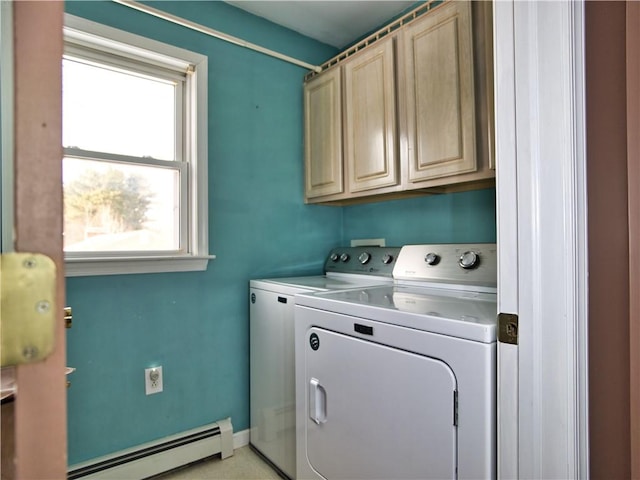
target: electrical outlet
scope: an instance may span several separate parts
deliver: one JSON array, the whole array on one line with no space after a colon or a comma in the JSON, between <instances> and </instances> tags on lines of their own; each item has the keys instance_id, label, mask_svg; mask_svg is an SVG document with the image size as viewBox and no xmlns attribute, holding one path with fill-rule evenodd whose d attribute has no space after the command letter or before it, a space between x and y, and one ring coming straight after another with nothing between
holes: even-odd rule
<instances>
[{"instance_id":1,"label":"electrical outlet","mask_svg":"<svg viewBox=\"0 0 640 480\"><path fill-rule=\"evenodd\" d=\"M163 390L163 377L162 366L157 366L159 367L154 367L145 369L145 389L146 395L149 395L162 392Z\"/></svg>"}]
</instances>

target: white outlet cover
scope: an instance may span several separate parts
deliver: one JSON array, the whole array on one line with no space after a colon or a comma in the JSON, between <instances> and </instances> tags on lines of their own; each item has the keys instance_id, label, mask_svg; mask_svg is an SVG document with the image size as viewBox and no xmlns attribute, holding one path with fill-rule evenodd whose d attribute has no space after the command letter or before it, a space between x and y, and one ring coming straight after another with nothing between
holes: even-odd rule
<instances>
[{"instance_id":1,"label":"white outlet cover","mask_svg":"<svg viewBox=\"0 0 640 480\"><path fill-rule=\"evenodd\" d=\"M158 366L145 369L145 391L146 395L149 395L159 393L163 391L163 374L162 367Z\"/></svg>"},{"instance_id":2,"label":"white outlet cover","mask_svg":"<svg viewBox=\"0 0 640 480\"><path fill-rule=\"evenodd\" d=\"M387 241L383 238L378 238L376 239L352 239L350 243L350 247L366 246L370 246L385 247Z\"/></svg>"}]
</instances>

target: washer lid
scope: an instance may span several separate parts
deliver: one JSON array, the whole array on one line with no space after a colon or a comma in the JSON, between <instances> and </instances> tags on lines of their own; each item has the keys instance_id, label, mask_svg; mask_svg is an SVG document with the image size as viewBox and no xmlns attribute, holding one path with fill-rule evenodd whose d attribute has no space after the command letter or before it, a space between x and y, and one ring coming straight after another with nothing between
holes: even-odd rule
<instances>
[{"instance_id":1,"label":"washer lid","mask_svg":"<svg viewBox=\"0 0 640 480\"><path fill-rule=\"evenodd\" d=\"M496 327L497 303L495 294L464 291L454 291L450 290L395 285L298 295L295 304L421 330L487 343L496 342Z\"/></svg>"},{"instance_id":2,"label":"washer lid","mask_svg":"<svg viewBox=\"0 0 640 480\"><path fill-rule=\"evenodd\" d=\"M361 275L335 275L328 275L277 278L258 280L252 282L265 282L270 284L283 285L314 291L320 291L339 290L383 284L388 284L392 282L391 278L386 279Z\"/></svg>"}]
</instances>

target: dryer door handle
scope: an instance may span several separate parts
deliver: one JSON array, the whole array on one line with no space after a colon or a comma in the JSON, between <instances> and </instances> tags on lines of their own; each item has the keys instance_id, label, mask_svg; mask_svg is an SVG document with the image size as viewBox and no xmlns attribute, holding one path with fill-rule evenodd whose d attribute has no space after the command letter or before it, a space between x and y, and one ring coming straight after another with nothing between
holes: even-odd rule
<instances>
[{"instance_id":1,"label":"dryer door handle","mask_svg":"<svg viewBox=\"0 0 640 480\"><path fill-rule=\"evenodd\" d=\"M309 416L315 423L319 425L327 421L326 402L326 391L324 388L316 378L311 378L309 385Z\"/></svg>"}]
</instances>

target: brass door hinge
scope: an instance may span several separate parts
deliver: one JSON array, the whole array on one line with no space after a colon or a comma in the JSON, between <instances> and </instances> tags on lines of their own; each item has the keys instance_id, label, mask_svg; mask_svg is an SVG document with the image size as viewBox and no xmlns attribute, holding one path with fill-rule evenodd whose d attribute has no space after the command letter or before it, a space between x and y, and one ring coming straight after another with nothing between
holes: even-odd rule
<instances>
[{"instance_id":1,"label":"brass door hinge","mask_svg":"<svg viewBox=\"0 0 640 480\"><path fill-rule=\"evenodd\" d=\"M26 253L5 253L0 256L0 362L2 367L39 361L45 359L54 349L55 320L58 313L56 306L56 266L52 259L42 254Z\"/></svg>"},{"instance_id":2,"label":"brass door hinge","mask_svg":"<svg viewBox=\"0 0 640 480\"><path fill-rule=\"evenodd\" d=\"M518 315L512 314L500 313L498 316L498 341L504 343L518 345Z\"/></svg>"}]
</instances>

